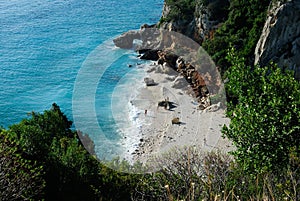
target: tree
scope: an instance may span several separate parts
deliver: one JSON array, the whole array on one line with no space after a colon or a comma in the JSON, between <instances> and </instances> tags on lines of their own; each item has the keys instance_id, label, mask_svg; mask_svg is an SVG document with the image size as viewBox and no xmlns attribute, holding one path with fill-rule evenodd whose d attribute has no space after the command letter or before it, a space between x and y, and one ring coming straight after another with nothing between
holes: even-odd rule
<instances>
[{"instance_id":1,"label":"tree","mask_svg":"<svg viewBox=\"0 0 300 201\"><path fill-rule=\"evenodd\" d=\"M137 182L139 176L119 173L106 167L97 160L95 155L89 153L94 153L93 150L87 151L82 144L90 144L89 148L93 149L93 142L85 135L83 143L79 137L77 131L71 130L71 123L56 104L53 104L51 109L47 110L42 113L38 113L32 112L30 117L21 121L19 124L12 125L5 135L8 139L13 140L19 146L16 148L18 156L32 162L39 167L43 166L44 173L42 176L46 183L43 189L44 196L40 200L43 198L47 200L99 200L100 198L104 200L129 200L132 192ZM14 169L6 169L12 172L17 170L14 165ZM26 176L20 180L25 180L29 177ZM3 153L12 153L4 151Z\"/></svg>"},{"instance_id":2,"label":"tree","mask_svg":"<svg viewBox=\"0 0 300 201\"><path fill-rule=\"evenodd\" d=\"M41 160L45 156L49 153L49 151L53 138L74 137L74 132L70 128L72 124L62 112L57 104L53 103L51 110L45 110L43 114L32 112L30 117L32 118L24 119L18 124L10 126L10 134L18 141L22 147L25 154L30 158L34 160L37 159Z\"/></svg>"},{"instance_id":3,"label":"tree","mask_svg":"<svg viewBox=\"0 0 300 201\"><path fill-rule=\"evenodd\" d=\"M43 178L44 173L43 168L36 163L29 160L23 158L20 153L18 144L12 141L7 137L8 135L7 131L3 130L0 133L0 200L40 200L43 196L43 191L45 186L45 182Z\"/></svg>"},{"instance_id":4,"label":"tree","mask_svg":"<svg viewBox=\"0 0 300 201\"><path fill-rule=\"evenodd\" d=\"M195 0L165 0L165 2L170 8L170 12L166 18L167 19L163 19L163 21L167 21L168 22L181 19L186 20L189 22L192 20L195 9Z\"/></svg>"},{"instance_id":5,"label":"tree","mask_svg":"<svg viewBox=\"0 0 300 201\"><path fill-rule=\"evenodd\" d=\"M76 131L72 131L71 128L72 122L68 120L59 107L54 103L51 109L47 110L42 113L38 113L32 112L30 118L22 120L19 124L12 125L8 131L7 135L12 139L17 142L20 148L20 155L29 160L36 161L37 164L44 167L45 174L44 178L46 182L45 197L48 200L93 200L99 196L98 187L100 187L101 181L99 171L99 164L97 160L87 152L80 141Z\"/></svg>"},{"instance_id":6,"label":"tree","mask_svg":"<svg viewBox=\"0 0 300 201\"><path fill-rule=\"evenodd\" d=\"M224 135L234 142L236 149L233 153L237 160L243 167L247 171L260 173L269 170L279 170L288 164L289 156L291 152L299 154L300 148L300 84L293 77L293 73L279 68L274 63L266 67L260 67L256 66L251 68L245 65L245 59L237 57L233 50L228 53L228 58L232 65L230 69L227 73L229 82L226 85L227 94L236 102L231 101L227 114L231 119L230 127L224 126L223 131Z\"/></svg>"}]
</instances>

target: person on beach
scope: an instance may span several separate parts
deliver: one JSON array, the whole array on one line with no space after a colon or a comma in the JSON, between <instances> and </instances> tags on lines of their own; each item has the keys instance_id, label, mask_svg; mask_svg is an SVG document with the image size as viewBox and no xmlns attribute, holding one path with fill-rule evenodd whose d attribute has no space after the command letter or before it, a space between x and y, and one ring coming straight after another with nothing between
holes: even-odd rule
<instances>
[{"instance_id":1,"label":"person on beach","mask_svg":"<svg viewBox=\"0 0 300 201\"><path fill-rule=\"evenodd\" d=\"M147 114L147 110L146 108L144 115L145 113L145 117Z\"/></svg>"}]
</instances>

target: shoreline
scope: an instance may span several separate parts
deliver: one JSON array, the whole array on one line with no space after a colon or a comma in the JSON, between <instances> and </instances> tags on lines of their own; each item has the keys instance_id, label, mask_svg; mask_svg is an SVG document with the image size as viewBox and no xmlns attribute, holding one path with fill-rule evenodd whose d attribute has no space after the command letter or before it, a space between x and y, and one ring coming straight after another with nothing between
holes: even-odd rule
<instances>
[{"instance_id":1,"label":"shoreline","mask_svg":"<svg viewBox=\"0 0 300 201\"><path fill-rule=\"evenodd\" d=\"M221 138L221 129L224 124L229 125L229 119L225 117L225 110L216 106L215 111L203 110L199 110L197 102L189 93L191 87L180 74L170 68L159 65L151 64L146 66L147 74L146 78L154 80L155 84L152 86L147 86L144 82L144 86L139 88L136 97L129 101L138 111L135 121L142 123L136 128L139 130L134 138L140 138L136 140L137 146L126 147L127 155L130 154L126 159L130 158L132 162L140 162L144 164L150 161L155 157L167 152L176 147L193 146L205 151L218 150L227 152L232 150L231 144L228 140ZM173 103L171 108L158 107L158 102L168 100ZM180 124L171 123L177 117Z\"/></svg>"}]
</instances>

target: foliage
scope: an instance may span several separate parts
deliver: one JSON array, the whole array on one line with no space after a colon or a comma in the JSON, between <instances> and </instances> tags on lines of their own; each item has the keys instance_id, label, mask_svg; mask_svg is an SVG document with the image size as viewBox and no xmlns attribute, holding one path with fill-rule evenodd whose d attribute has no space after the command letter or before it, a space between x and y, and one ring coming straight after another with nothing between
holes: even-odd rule
<instances>
[{"instance_id":1,"label":"foliage","mask_svg":"<svg viewBox=\"0 0 300 201\"><path fill-rule=\"evenodd\" d=\"M182 19L187 21L191 21L193 17L193 14L195 10L195 1L193 0L165 0L166 6L167 4L170 8L170 13L163 19L161 19L161 22L170 22L170 21Z\"/></svg>"},{"instance_id":2,"label":"foliage","mask_svg":"<svg viewBox=\"0 0 300 201\"><path fill-rule=\"evenodd\" d=\"M266 17L268 7L272 1L270 0L256 0L246 1L234 0L230 2L229 12L227 20L223 23L221 27L217 29L212 40L206 40L202 45L205 50L210 54L218 66L220 66L222 70L222 75L228 69L230 65L225 58L226 56L226 50L232 45L237 49L239 56L247 58L247 63L253 62L254 58L254 52L256 44L260 36Z\"/></svg>"},{"instance_id":3,"label":"foliage","mask_svg":"<svg viewBox=\"0 0 300 201\"><path fill-rule=\"evenodd\" d=\"M23 196L20 200L31 200L124 200L177 200L181 199L188 200L243 200L254 199L258 200L275 198L279 200L288 199L295 200L299 199L297 192L300 190L299 183L299 168L300 160L295 148L288 157L288 167L276 174L269 172L262 174L250 175L239 163L235 163L230 156L219 153L206 153L198 151L194 148L177 149L162 157L157 159L156 163L161 167L161 171L154 173L142 175L117 172L105 166L97 161L94 156L89 155L80 142L75 132L70 130L62 112L54 105L56 109L43 112L48 116L59 118L61 127L57 129L58 133L48 131L54 127L55 119L48 118L47 127L41 127L45 118L42 114L35 114L35 118L30 118L15 125L6 131L2 128L0 151L1 160L6 159L5 163L0 164L2 175L4 171L14 177L8 177L11 183L15 184L14 191ZM27 139L26 132L30 133L31 129L43 129L35 133L39 133L52 142L40 141L48 146L46 150L39 150L35 140ZM110 162L124 171L142 168L139 163L134 168L125 161L117 159ZM26 191L21 190L27 182L31 183ZM28 146L24 142L31 144L36 148L28 151ZM42 153L46 155L37 157L35 153ZM44 180L47 187L43 193ZM9 195L7 185L5 195ZM44 136L46 132L50 136Z\"/></svg>"},{"instance_id":4,"label":"foliage","mask_svg":"<svg viewBox=\"0 0 300 201\"><path fill-rule=\"evenodd\" d=\"M274 63L266 67L260 67L256 66L252 68L246 66L243 58L238 58L232 49L229 54L228 58L232 65L227 74L229 82L226 85L227 94L237 100L235 104L232 101L227 113L231 120L230 126L223 129L224 134L231 139L236 147L236 151L233 152L238 162L242 165L245 170L257 173L261 173L268 170L279 170L288 164L289 156L291 152L298 154L300 146L300 84L293 77L293 73L280 69Z\"/></svg>"},{"instance_id":5,"label":"foliage","mask_svg":"<svg viewBox=\"0 0 300 201\"><path fill-rule=\"evenodd\" d=\"M161 158L158 161L162 168L160 172L145 175L140 179L140 183L136 188L136 192L133 197L134 201L170 200L186 200L190 201L197 200L233 201L244 200L299 200L300 180L300 159L290 154L287 167L276 173L271 171L261 174L251 175L246 171L228 155L217 152L205 153L196 151L190 147L184 150L176 150Z\"/></svg>"},{"instance_id":6,"label":"foliage","mask_svg":"<svg viewBox=\"0 0 300 201\"><path fill-rule=\"evenodd\" d=\"M62 112L57 104L53 104L51 109L45 111L41 114L33 112L31 114L31 118L25 119L19 123L11 126L7 133L8 136L19 144L22 157L36 162L39 166L43 166L45 173L44 178L46 182L45 197L48 200L57 200L61 199L66 200L70 199L75 200L91 200L98 192L95 186L100 186L99 181L100 181L98 172L99 170L98 162L85 150L75 132L70 129L72 124Z\"/></svg>"},{"instance_id":7,"label":"foliage","mask_svg":"<svg viewBox=\"0 0 300 201\"><path fill-rule=\"evenodd\" d=\"M45 186L45 182L43 178L44 173L43 171L43 167L38 165L32 161L24 159L20 154L18 148L18 144L10 140L7 136L7 131L3 130L0 133L0 197L1 200L37 200L42 199L43 195L43 191Z\"/></svg>"},{"instance_id":8,"label":"foliage","mask_svg":"<svg viewBox=\"0 0 300 201\"><path fill-rule=\"evenodd\" d=\"M83 146L83 143L90 145L89 149L94 148L87 136L84 137L84 142L81 142L76 131L71 130L72 122L68 120L57 105L53 104L51 109L40 113L31 112L31 117L23 120L18 124L12 125L9 130L5 131L2 128L6 141L1 141L0 148L5 147L4 151L0 150L0 155L5 161L4 172L11 173L18 168L33 171L27 174L21 172L11 179L23 178L19 180L23 186L27 182L32 182L26 191L27 195L31 189L34 196L35 192L40 199L53 200L96 200L100 199L107 200L130 200L131 195L137 182L138 175L132 175L118 172L108 168L98 161L95 156L89 154ZM121 168L141 168L138 166L132 167L125 161L120 161L116 160L111 162ZM7 138L14 142L8 152L6 144ZM41 185L37 188L34 182L39 183L39 179L45 182L45 186ZM18 182L15 187L19 194L25 195L25 192L17 188ZM83 136L80 131L78 135ZM93 154L93 149L89 151ZM31 164L27 161L33 161ZM42 169L44 174L40 173Z\"/></svg>"},{"instance_id":9,"label":"foliage","mask_svg":"<svg viewBox=\"0 0 300 201\"><path fill-rule=\"evenodd\" d=\"M209 15L209 20L212 21L216 20L219 21L221 20L222 21L226 20L228 15L228 11L229 1L225 0L195 0L196 8L195 17L201 17L198 15L201 11L201 13L207 13L207 10L210 14Z\"/></svg>"},{"instance_id":10,"label":"foliage","mask_svg":"<svg viewBox=\"0 0 300 201\"><path fill-rule=\"evenodd\" d=\"M197 200L201 198L208 198L212 200L210 196L217 192L225 187L224 179L229 172L229 167L232 160L228 155L224 155L218 152L206 153L200 151L194 148L189 147L175 149L158 159L156 161L161 170L155 173L144 175L141 179L136 189L136 192L132 200Z\"/></svg>"},{"instance_id":11,"label":"foliage","mask_svg":"<svg viewBox=\"0 0 300 201\"><path fill-rule=\"evenodd\" d=\"M52 142L53 139L58 138L67 137L72 138L74 135L70 128L72 122L68 120L66 116L62 113L59 107L54 103L52 106L51 110L46 110L43 114L39 114L34 112L31 113L31 118L27 119L23 119L20 123L10 126L10 133L15 139L19 141L25 154L30 158L36 159L37 158L46 157L50 151ZM46 160L46 158L42 158L42 160Z\"/></svg>"}]
</instances>

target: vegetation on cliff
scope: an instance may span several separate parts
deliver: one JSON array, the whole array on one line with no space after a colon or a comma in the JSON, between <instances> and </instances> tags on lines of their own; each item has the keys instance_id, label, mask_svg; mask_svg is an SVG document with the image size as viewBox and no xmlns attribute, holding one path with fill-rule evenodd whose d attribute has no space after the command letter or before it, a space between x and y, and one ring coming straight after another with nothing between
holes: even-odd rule
<instances>
[{"instance_id":1,"label":"vegetation on cliff","mask_svg":"<svg viewBox=\"0 0 300 201\"><path fill-rule=\"evenodd\" d=\"M220 28L215 31L214 37L210 40L206 40L203 44L204 49L210 54L215 61L217 65L221 67L223 74L230 66L230 65L225 58L226 56L226 51L230 46L234 46L236 48L238 56L242 57L247 58L246 64L251 64L254 60L254 55L255 47L260 36L266 17L268 7L272 1L270 0L262 0L244 1L234 0L230 2L229 12L227 20L222 24Z\"/></svg>"},{"instance_id":2,"label":"vegetation on cliff","mask_svg":"<svg viewBox=\"0 0 300 201\"><path fill-rule=\"evenodd\" d=\"M204 9L205 14L209 13L210 21L218 21L219 23L210 33L200 40L204 48L212 57L223 73L228 69L230 65L225 58L227 49L231 46L234 46L237 50L238 55L242 57L247 58L246 63L249 64L254 62L254 52L256 44L260 36L265 21L268 8L272 0L257 0L247 1L233 0L228 3L228 1L212 0L183 0L179 1L171 0L166 0L165 2L168 7L169 5L169 11L167 16L163 16L160 22L174 22L186 19L191 24L193 24L192 20L199 18L199 10ZM196 39L200 39L196 31L192 36Z\"/></svg>"},{"instance_id":3,"label":"vegetation on cliff","mask_svg":"<svg viewBox=\"0 0 300 201\"><path fill-rule=\"evenodd\" d=\"M178 1L170 0L165 0L165 4L168 5L170 11L166 17L161 19L161 22L166 21L168 22L174 20L185 20L189 21L192 20L194 11L195 11L195 0L176 0Z\"/></svg>"},{"instance_id":4,"label":"vegetation on cliff","mask_svg":"<svg viewBox=\"0 0 300 201\"><path fill-rule=\"evenodd\" d=\"M120 173L106 167L86 151L79 137L80 133L71 129L71 123L55 103L50 110L39 113L32 112L29 117L7 129L0 128L0 200L300 200L300 159L299 155L300 143L299 139L300 129L300 85L293 77L291 72L280 69L274 63L264 67L253 66L253 52L264 22L269 1L245 1L231 0L229 10L221 18L226 18L224 22L215 32L212 38L204 41L203 45L222 69L227 80L226 87L228 98L228 115L232 120L229 127L224 127L223 132L225 136L232 140L237 149L233 152L233 156L220 153L202 153L193 148L186 148L182 150L176 150L157 160L162 169L155 173L140 175ZM165 0L172 10L166 20L181 19L192 20L194 11L198 3L216 6L219 1ZM122 167L127 168L131 166L125 161L116 160L111 163L120 163Z\"/></svg>"},{"instance_id":5,"label":"vegetation on cliff","mask_svg":"<svg viewBox=\"0 0 300 201\"><path fill-rule=\"evenodd\" d=\"M7 130L1 128L0 139L0 187L1 191L0 196L0 200L95 200L101 197L105 199L120 200L129 199L130 193L133 189L135 176L129 176L125 174L117 173L101 164L91 155L86 151L81 142L76 131L70 130L72 122L68 120L57 105L53 104L52 108L46 111L42 114L32 112L30 118L25 119L18 124L13 125Z\"/></svg>"}]
</instances>

